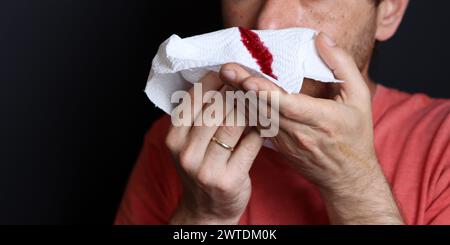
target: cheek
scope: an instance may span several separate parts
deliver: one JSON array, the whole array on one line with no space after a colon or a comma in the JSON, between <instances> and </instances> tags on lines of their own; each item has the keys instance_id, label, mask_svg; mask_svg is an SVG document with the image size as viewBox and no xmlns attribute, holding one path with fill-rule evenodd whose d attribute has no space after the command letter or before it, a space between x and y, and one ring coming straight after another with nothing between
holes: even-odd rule
<instances>
[{"instance_id":1,"label":"cheek","mask_svg":"<svg viewBox=\"0 0 450 245\"><path fill-rule=\"evenodd\" d=\"M321 7L312 7L307 9L302 13L303 17L299 21L298 25L314 29L326 33L335 39L337 43L341 46L345 47L349 40L352 40L352 32L355 24L351 17L348 13L348 8L339 7L334 4L328 4Z\"/></svg>"},{"instance_id":2,"label":"cheek","mask_svg":"<svg viewBox=\"0 0 450 245\"><path fill-rule=\"evenodd\" d=\"M336 26L334 33L337 43L353 56L354 59L360 69L363 69L369 60L373 48L374 42L374 36L376 29L376 25L375 20L369 17L365 16L364 18L357 19L353 19L350 21L341 22L340 26Z\"/></svg>"},{"instance_id":3,"label":"cheek","mask_svg":"<svg viewBox=\"0 0 450 245\"><path fill-rule=\"evenodd\" d=\"M239 0L223 0L222 3L222 13L224 25L225 28L237 26L241 26L247 28L251 28L258 16L259 11L261 2L260 0L254 1L256 0L247 0L243 1Z\"/></svg>"},{"instance_id":4,"label":"cheek","mask_svg":"<svg viewBox=\"0 0 450 245\"><path fill-rule=\"evenodd\" d=\"M353 42L354 38L353 32L352 32L351 28L346 28L348 27L343 26L344 23L341 24L340 20L335 20L331 21L325 21L321 23L321 24L317 26L313 26L312 28L325 33L333 38L339 46L347 50L351 47L351 43Z\"/></svg>"},{"instance_id":5,"label":"cheek","mask_svg":"<svg viewBox=\"0 0 450 245\"><path fill-rule=\"evenodd\" d=\"M325 32L334 38L338 44L340 46L347 50L347 51L352 52L355 46L363 39L372 31L374 31L367 27L372 24L369 21L370 18L364 17L359 15L355 16L350 16L344 13L337 15L330 15L324 19L320 27L320 30Z\"/></svg>"}]
</instances>

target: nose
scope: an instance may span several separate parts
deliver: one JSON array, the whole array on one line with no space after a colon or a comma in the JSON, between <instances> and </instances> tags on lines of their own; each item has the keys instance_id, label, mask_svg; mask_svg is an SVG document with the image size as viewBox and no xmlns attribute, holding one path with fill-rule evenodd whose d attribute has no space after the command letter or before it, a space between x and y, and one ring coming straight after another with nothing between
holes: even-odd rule
<instances>
[{"instance_id":1,"label":"nose","mask_svg":"<svg viewBox=\"0 0 450 245\"><path fill-rule=\"evenodd\" d=\"M302 13L302 8L298 0L266 0L262 6L257 17L256 22L255 28L260 30L273 29L280 29L299 26Z\"/></svg>"}]
</instances>

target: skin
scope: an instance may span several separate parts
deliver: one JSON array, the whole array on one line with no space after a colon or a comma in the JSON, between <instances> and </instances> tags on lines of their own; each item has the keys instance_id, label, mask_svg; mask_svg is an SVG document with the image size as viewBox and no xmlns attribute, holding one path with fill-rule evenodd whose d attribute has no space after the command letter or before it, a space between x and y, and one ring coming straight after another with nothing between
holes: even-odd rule
<instances>
[{"instance_id":1,"label":"skin","mask_svg":"<svg viewBox=\"0 0 450 245\"><path fill-rule=\"evenodd\" d=\"M223 92L227 90L259 91L278 91L280 95L280 133L272 140L281 154L289 160L293 168L319 188L332 224L402 224L403 220L388 184L381 170L374 148L371 103L371 98L377 86L369 79L368 70L375 41L384 41L393 36L399 26L409 0L385 0L377 7L369 0L222 0L222 6L225 26L241 26L253 29L279 29L293 27L307 27L321 31L316 40L316 46L321 57L339 79L346 82L338 85L328 85L306 80L300 94L288 94L269 81L251 76L237 64L224 65L219 74L211 73L201 80L205 91L216 90ZM244 134L245 127L222 127L191 126L187 127L171 127L165 142L177 163L178 171L182 179L185 192L176 212L171 220L171 224L237 224L248 203L251 192L251 182L249 171L264 141L253 127ZM213 136L236 149L232 152L211 141ZM199 114L192 105L194 119ZM206 104L202 110L208 109Z\"/></svg>"}]
</instances>

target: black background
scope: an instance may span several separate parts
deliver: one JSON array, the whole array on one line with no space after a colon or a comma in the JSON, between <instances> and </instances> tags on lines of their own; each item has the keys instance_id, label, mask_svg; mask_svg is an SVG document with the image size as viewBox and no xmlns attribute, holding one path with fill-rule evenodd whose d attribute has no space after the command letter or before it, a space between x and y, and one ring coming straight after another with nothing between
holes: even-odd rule
<instances>
[{"instance_id":1,"label":"black background","mask_svg":"<svg viewBox=\"0 0 450 245\"><path fill-rule=\"evenodd\" d=\"M218 0L177 1L89 0L82 1L56 0L1 0L0 8L0 224L74 224L78 223L109 224L113 222L115 212L131 169L141 146L143 135L155 118L162 114L149 102L143 92L153 56L161 42L174 33L185 36L221 29L221 19ZM436 97L450 97L449 60L450 51L448 30L450 2L442 0L412 2L397 36L380 47L371 73L379 83L413 92L424 92Z\"/></svg>"}]
</instances>

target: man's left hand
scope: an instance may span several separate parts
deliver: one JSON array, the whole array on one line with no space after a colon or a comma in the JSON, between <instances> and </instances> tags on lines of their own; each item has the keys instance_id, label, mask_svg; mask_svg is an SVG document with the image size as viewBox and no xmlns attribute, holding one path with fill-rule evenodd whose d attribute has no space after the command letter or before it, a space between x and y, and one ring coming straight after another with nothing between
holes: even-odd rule
<instances>
[{"instance_id":1,"label":"man's left hand","mask_svg":"<svg viewBox=\"0 0 450 245\"><path fill-rule=\"evenodd\" d=\"M351 55L337 46L335 42L325 34L321 33L316 39L316 47L323 60L333 72L336 78L343 81L334 99L315 98L304 94L289 94L272 82L262 78L250 76L245 69L236 64L228 64L222 67L221 74L223 80L233 87L246 91L268 92L268 104L270 105L270 92L279 91L279 110L270 113L279 113L279 134L271 140L276 147L303 176L318 186L327 207L331 222L345 224L352 223L379 224L401 224L402 220L388 184L382 172L375 153L371 104L371 93Z\"/></svg>"}]
</instances>

